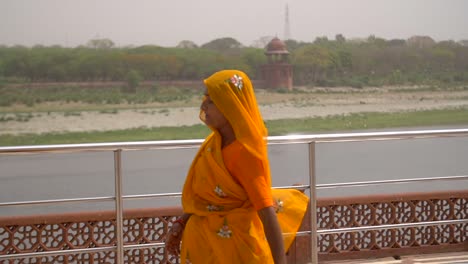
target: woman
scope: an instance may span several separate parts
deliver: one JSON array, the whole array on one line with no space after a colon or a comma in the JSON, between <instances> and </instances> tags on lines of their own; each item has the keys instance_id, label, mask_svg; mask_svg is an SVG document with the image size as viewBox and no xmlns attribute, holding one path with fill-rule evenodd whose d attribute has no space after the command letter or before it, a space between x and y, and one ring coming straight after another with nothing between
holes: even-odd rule
<instances>
[{"instance_id":1,"label":"woman","mask_svg":"<svg viewBox=\"0 0 468 264\"><path fill-rule=\"evenodd\" d=\"M200 148L190 168L182 191L182 202L184 214L174 222L166 240L166 248L170 254L181 254L182 263L286 263L285 252L293 240L296 232L300 225L308 203L308 198L297 190L272 190L266 143L267 130L260 114L251 81L244 72L233 70L226 70L215 73L205 80L206 92L201 107L200 118L212 131ZM180 250L180 239L183 245Z\"/></svg>"}]
</instances>

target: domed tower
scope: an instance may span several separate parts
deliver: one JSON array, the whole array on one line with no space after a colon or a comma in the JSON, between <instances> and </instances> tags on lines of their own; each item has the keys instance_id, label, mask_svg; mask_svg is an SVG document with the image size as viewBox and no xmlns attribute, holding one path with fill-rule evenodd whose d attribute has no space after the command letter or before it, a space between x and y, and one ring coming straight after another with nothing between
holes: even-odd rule
<instances>
[{"instance_id":1,"label":"domed tower","mask_svg":"<svg viewBox=\"0 0 468 264\"><path fill-rule=\"evenodd\" d=\"M267 44L265 54L267 57L267 64L263 65L262 70L263 75L265 80L266 88L274 89L281 88L286 88L291 91L293 82L292 77L292 66L289 62L289 53L284 42L279 39L280 38L275 37Z\"/></svg>"}]
</instances>

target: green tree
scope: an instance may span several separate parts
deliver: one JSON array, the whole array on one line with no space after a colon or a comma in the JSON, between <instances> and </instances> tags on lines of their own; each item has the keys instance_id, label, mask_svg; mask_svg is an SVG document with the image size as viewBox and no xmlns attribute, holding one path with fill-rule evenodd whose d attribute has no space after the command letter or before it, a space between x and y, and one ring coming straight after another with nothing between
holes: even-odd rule
<instances>
[{"instance_id":1,"label":"green tree","mask_svg":"<svg viewBox=\"0 0 468 264\"><path fill-rule=\"evenodd\" d=\"M323 36L321 37L316 37L315 42L314 40L314 44L321 45L325 45L326 47L329 43L328 37L327 36Z\"/></svg>"},{"instance_id":2,"label":"green tree","mask_svg":"<svg viewBox=\"0 0 468 264\"><path fill-rule=\"evenodd\" d=\"M142 78L138 71L134 70L130 70L126 75L127 85L126 89L124 89L125 92L129 92L136 93L136 90L140 83L142 79Z\"/></svg>"},{"instance_id":3,"label":"green tree","mask_svg":"<svg viewBox=\"0 0 468 264\"><path fill-rule=\"evenodd\" d=\"M180 42L179 43L176 47L178 48L182 48L189 49L198 48L197 44L196 44L192 41L186 40L184 40Z\"/></svg>"},{"instance_id":4,"label":"green tree","mask_svg":"<svg viewBox=\"0 0 468 264\"><path fill-rule=\"evenodd\" d=\"M253 73L252 73L250 77L253 78L257 78L261 66L265 64L267 61L265 54L263 49L251 48L247 48L245 49L244 49L241 57L243 62L244 63L250 68Z\"/></svg>"},{"instance_id":5,"label":"green tree","mask_svg":"<svg viewBox=\"0 0 468 264\"><path fill-rule=\"evenodd\" d=\"M346 41L345 37L341 34L337 34L335 37L335 41L339 43L345 43Z\"/></svg>"},{"instance_id":6,"label":"green tree","mask_svg":"<svg viewBox=\"0 0 468 264\"><path fill-rule=\"evenodd\" d=\"M295 68L294 72L296 80L303 84L315 84L322 81L326 80L327 74L328 69L333 65L333 60L334 54L327 48L319 45L311 44L312 45L307 45L300 48L293 53L292 61Z\"/></svg>"},{"instance_id":7,"label":"green tree","mask_svg":"<svg viewBox=\"0 0 468 264\"><path fill-rule=\"evenodd\" d=\"M87 47L95 49L109 49L114 47L114 43L112 40L105 38L101 39L92 39L88 41L87 46Z\"/></svg>"},{"instance_id":8,"label":"green tree","mask_svg":"<svg viewBox=\"0 0 468 264\"><path fill-rule=\"evenodd\" d=\"M214 50L220 52L224 52L229 51L233 49L239 49L243 47L243 45L238 41L233 38L229 37L224 37L226 38L222 38L216 39L202 45L201 48L205 49Z\"/></svg>"},{"instance_id":9,"label":"green tree","mask_svg":"<svg viewBox=\"0 0 468 264\"><path fill-rule=\"evenodd\" d=\"M305 45L311 44L309 43L303 42L299 42L295 40L290 39L285 41L284 42L289 52L293 52L299 48Z\"/></svg>"}]
</instances>

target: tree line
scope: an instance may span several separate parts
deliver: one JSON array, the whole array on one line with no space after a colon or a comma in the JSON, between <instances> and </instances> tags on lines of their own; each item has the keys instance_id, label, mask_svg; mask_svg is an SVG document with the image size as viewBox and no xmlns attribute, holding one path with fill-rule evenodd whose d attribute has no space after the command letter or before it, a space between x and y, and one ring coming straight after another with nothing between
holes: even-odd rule
<instances>
[{"instance_id":1,"label":"tree line","mask_svg":"<svg viewBox=\"0 0 468 264\"><path fill-rule=\"evenodd\" d=\"M233 38L220 38L199 46L190 41L183 41L175 47L162 47L151 45L135 47L115 47L112 41L107 39L93 39L86 45L73 48L57 46L36 46L32 47L16 46L0 46L0 82L63 82L116 81L201 80L219 69L234 68L247 72L253 80L262 78L261 66L267 62L264 48L246 47ZM301 42L287 39L285 43L290 53L290 62L293 67L294 81L295 85L323 86L351 86L355 87L412 84L468 83L468 48L467 41L437 41L425 36L414 36L407 40L399 39L386 40L372 35L363 40L349 40L339 33L333 40L323 37L316 38L314 42Z\"/></svg>"}]
</instances>

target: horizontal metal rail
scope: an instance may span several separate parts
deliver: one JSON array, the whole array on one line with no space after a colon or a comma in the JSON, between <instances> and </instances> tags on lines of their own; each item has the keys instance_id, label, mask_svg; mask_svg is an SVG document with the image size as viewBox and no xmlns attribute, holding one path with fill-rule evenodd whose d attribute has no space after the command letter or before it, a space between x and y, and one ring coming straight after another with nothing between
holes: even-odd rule
<instances>
[{"instance_id":1,"label":"horizontal metal rail","mask_svg":"<svg viewBox=\"0 0 468 264\"><path fill-rule=\"evenodd\" d=\"M122 196L124 200L139 199L144 199L155 198L168 197L172 197L176 198L177 197L181 197L182 193L180 192L176 192L174 193L169 193L151 194L133 195L126 195Z\"/></svg>"},{"instance_id":2,"label":"horizontal metal rail","mask_svg":"<svg viewBox=\"0 0 468 264\"><path fill-rule=\"evenodd\" d=\"M19 206L42 205L51 204L72 203L97 202L116 201L114 196L109 197L100 197L78 198L63 199L45 200L26 201L16 202L4 202L0 203L0 207L15 206ZM146 199L154 198L169 197L177 198L181 197L182 193L180 192L173 193L164 193L152 194L130 195L124 195L121 197L125 200ZM296 186L290 186L272 187L275 189L292 189L305 190L311 187L307 185L298 185Z\"/></svg>"},{"instance_id":3,"label":"horizontal metal rail","mask_svg":"<svg viewBox=\"0 0 468 264\"><path fill-rule=\"evenodd\" d=\"M402 228L406 228L426 226L436 226L452 224L459 224L468 223L468 219L459 219L455 220L447 220L431 221L411 223L392 224L384 225L365 226L344 228L328 229L319 229L315 232L320 235L332 234L343 233L355 232L364 231L373 231L393 229ZM307 236L311 234L311 231L300 231L295 234L298 236Z\"/></svg>"},{"instance_id":4,"label":"horizontal metal rail","mask_svg":"<svg viewBox=\"0 0 468 264\"><path fill-rule=\"evenodd\" d=\"M26 201L14 202L4 202L0 203L0 207L9 206L19 206L40 205L52 204L71 203L77 203L94 202L98 202L115 201L115 197L113 196L109 196L111 197L97 197L75 198L64 199L42 200Z\"/></svg>"},{"instance_id":5,"label":"horizontal metal rail","mask_svg":"<svg viewBox=\"0 0 468 264\"><path fill-rule=\"evenodd\" d=\"M142 244L128 245L124 245L124 249L126 250L137 249L154 248L158 248L166 246L164 242L160 242L158 243L152 243Z\"/></svg>"},{"instance_id":6,"label":"horizontal metal rail","mask_svg":"<svg viewBox=\"0 0 468 264\"><path fill-rule=\"evenodd\" d=\"M112 151L117 149L128 150L150 149L187 148L198 147L203 141L203 139L196 139L192 140L174 140L154 141L132 142L119 142L101 143L79 144L63 144L53 145L31 146L22 146L0 147L0 154L7 154L46 153L60 153L69 152L92 151ZM283 144L321 142L359 141L376 139L380 140L399 139L429 138L434 137L451 137L468 136L468 128L460 129L427 130L407 131L378 132L356 133L347 133L327 134L305 135L272 136L268 137L268 144Z\"/></svg>"},{"instance_id":7,"label":"horizontal metal rail","mask_svg":"<svg viewBox=\"0 0 468 264\"><path fill-rule=\"evenodd\" d=\"M341 183L321 184L317 184L316 189L322 189L342 187L355 187L359 186L380 185L389 184L406 183L417 182L438 181L461 180L468 180L468 175L462 175L458 176L446 176L442 177L424 178L419 178L401 179L393 180L371 181Z\"/></svg>"},{"instance_id":8,"label":"horizontal metal rail","mask_svg":"<svg viewBox=\"0 0 468 264\"><path fill-rule=\"evenodd\" d=\"M52 145L30 146L22 146L0 147L0 154L10 154L31 153L59 153L76 152L99 151L113 151L118 149L127 150L150 149L155 148L159 149L176 148L187 148L197 147L203 143L203 139L196 139L192 140L175 140L153 141L129 142L92 143L86 144L62 144Z\"/></svg>"},{"instance_id":9,"label":"horizontal metal rail","mask_svg":"<svg viewBox=\"0 0 468 264\"><path fill-rule=\"evenodd\" d=\"M468 223L468 219L460 219L456 220L449 220L431 221L427 222L407 223L396 224L386 225L368 226L356 227L345 228L333 229L323 229L317 230L317 234L323 234L343 233L360 231L383 230L399 228L419 227L422 226L434 226L452 224L459 224Z\"/></svg>"},{"instance_id":10,"label":"horizontal metal rail","mask_svg":"<svg viewBox=\"0 0 468 264\"><path fill-rule=\"evenodd\" d=\"M355 141L374 140L408 139L442 137L451 137L468 136L468 128L462 128L460 129L451 129L429 130L399 131L372 132L354 133L319 134L315 135L298 135L276 136L268 137L268 142L272 144L285 143L292 143L329 142Z\"/></svg>"},{"instance_id":11,"label":"horizontal metal rail","mask_svg":"<svg viewBox=\"0 0 468 264\"><path fill-rule=\"evenodd\" d=\"M95 253L109 251L116 251L116 246L108 246L106 247L87 248L81 249L72 249L51 251L43 252L39 252L23 253L4 255L0 255L0 260L9 259L9 260L18 259L32 258L45 257L51 257L56 256L77 254L90 253ZM123 245L124 250L140 249L151 248L157 248L164 247L165 243L162 242L158 243L153 243L130 245Z\"/></svg>"},{"instance_id":12,"label":"horizontal metal rail","mask_svg":"<svg viewBox=\"0 0 468 264\"><path fill-rule=\"evenodd\" d=\"M423 178L403 179L393 180L371 181L355 182L343 183L317 184L315 189L325 189L345 187L353 187L375 185L395 184L402 183L420 182L429 181L440 181L463 180L468 180L468 175L459 175L457 176L449 176L429 178ZM115 196L109 197L100 197L78 198L48 200L25 201L17 202L4 202L0 203L0 207L15 206L45 205L48 204L75 203L115 201ZM148 199L166 197L176 198L181 197L182 193L180 192L176 192L172 193L145 194L137 195L124 195L121 197L125 200ZM303 191L309 189L310 185L294 185L290 186L285 186L273 187L273 189L295 189Z\"/></svg>"},{"instance_id":13,"label":"horizontal metal rail","mask_svg":"<svg viewBox=\"0 0 468 264\"><path fill-rule=\"evenodd\" d=\"M7 260L19 259L28 258L45 257L58 256L70 254L90 253L94 253L108 251L114 251L116 250L116 246L110 246L108 247L85 248L81 249L74 249L60 250L54 251L40 252L24 253L12 254L4 255L0 255L0 260L9 259Z\"/></svg>"}]
</instances>

